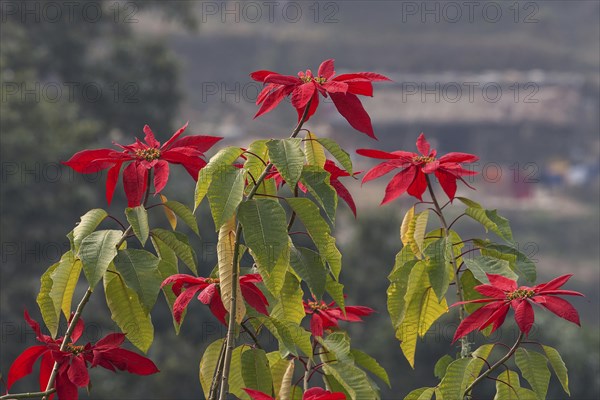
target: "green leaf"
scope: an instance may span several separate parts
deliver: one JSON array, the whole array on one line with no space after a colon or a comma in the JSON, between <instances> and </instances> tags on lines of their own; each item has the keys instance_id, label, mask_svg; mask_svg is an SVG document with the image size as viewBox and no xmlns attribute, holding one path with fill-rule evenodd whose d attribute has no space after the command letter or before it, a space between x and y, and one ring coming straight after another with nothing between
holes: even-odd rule
<instances>
[{"instance_id":1,"label":"green leaf","mask_svg":"<svg viewBox=\"0 0 600 400\"><path fill-rule=\"evenodd\" d=\"M264 170L267 162L269 158L268 149L266 145L267 139L263 139L252 142L244 154L246 158L244 165L244 169L247 173L249 175L248 180L254 182L257 180ZM274 180L270 179L265 179L260 185L256 192L257 195L263 194L272 195L276 195L276 190ZM246 189L249 190L252 185L248 185Z\"/></svg>"},{"instance_id":2,"label":"green leaf","mask_svg":"<svg viewBox=\"0 0 600 400\"><path fill-rule=\"evenodd\" d=\"M217 246L218 263L220 284L219 285L221 299L226 310L231 313L231 305L233 293L234 279L233 281L234 267L239 277L239 256L235 266L234 263L234 251L236 239L236 227L235 218L232 217L220 227ZM238 280L235 284L236 299L235 297L236 323L241 324L246 313L246 309Z\"/></svg>"},{"instance_id":3,"label":"green leaf","mask_svg":"<svg viewBox=\"0 0 600 400\"><path fill-rule=\"evenodd\" d=\"M232 351L231 366L229 376L229 392L238 398L245 400L250 398L242 389L245 387L243 377L242 362L241 360L243 353L250 350L247 346L243 345L236 348Z\"/></svg>"},{"instance_id":4,"label":"green leaf","mask_svg":"<svg viewBox=\"0 0 600 400\"><path fill-rule=\"evenodd\" d=\"M243 152L242 148L230 146L222 149L210 159L206 166L200 170L195 190L194 212L196 210L208 192L214 177L223 171L229 169L228 167L232 165L240 156Z\"/></svg>"},{"instance_id":5,"label":"green leaf","mask_svg":"<svg viewBox=\"0 0 600 400\"><path fill-rule=\"evenodd\" d=\"M424 388L420 388L412 391L403 399L405 400L431 400L435 391L435 388L431 388L425 387Z\"/></svg>"},{"instance_id":6,"label":"green leaf","mask_svg":"<svg viewBox=\"0 0 600 400\"><path fill-rule=\"evenodd\" d=\"M360 367L369 371L382 380L390 387L391 387L388 375L384 368L372 357L365 353L361 351L356 349L352 349L351 352L355 362Z\"/></svg>"},{"instance_id":7,"label":"green leaf","mask_svg":"<svg viewBox=\"0 0 600 400\"><path fill-rule=\"evenodd\" d=\"M430 283L440 302L444 297L448 289L450 282L453 278L454 274L454 269L452 265L452 243L444 237L443 238L437 239L427 246L424 253L427 273L428 273Z\"/></svg>"},{"instance_id":8,"label":"green leaf","mask_svg":"<svg viewBox=\"0 0 600 400\"><path fill-rule=\"evenodd\" d=\"M317 166L323 168L326 162L326 158L323 147L318 141L316 136L312 132L308 131L306 134L304 142L304 152L306 155L307 164Z\"/></svg>"},{"instance_id":9,"label":"green leaf","mask_svg":"<svg viewBox=\"0 0 600 400\"><path fill-rule=\"evenodd\" d=\"M304 198L287 198L287 202L302 222L318 250L321 256L328 264L336 280L339 278L339 274L341 270L341 254L336 246L336 240L330 234L331 232L329 226L321 216L318 208L311 200Z\"/></svg>"},{"instance_id":10,"label":"green leaf","mask_svg":"<svg viewBox=\"0 0 600 400\"><path fill-rule=\"evenodd\" d=\"M159 261L157 269L161 276L161 282L173 275L178 273L178 260L174 251L169 248L166 244L156 237L152 236L151 239L153 245L159 257ZM173 305L177 297L172 291L171 287L167 286L162 289L163 294L166 300L172 315ZM184 310L179 324L174 318L172 318L173 324L176 334L179 334L181 324L182 324L188 310Z\"/></svg>"},{"instance_id":11,"label":"green leaf","mask_svg":"<svg viewBox=\"0 0 600 400\"><path fill-rule=\"evenodd\" d=\"M293 364L294 360L287 360L287 358L282 357L278 351L274 351L266 354L268 361L273 384L273 389L275 397L279 396L282 384L283 378L291 362Z\"/></svg>"},{"instance_id":12,"label":"green leaf","mask_svg":"<svg viewBox=\"0 0 600 400\"><path fill-rule=\"evenodd\" d=\"M136 236L140 241L142 245L145 245L149 235L149 228L148 217L146 209L142 206L138 206L133 208L126 208L125 212L127 220L132 227L133 231Z\"/></svg>"},{"instance_id":13,"label":"green leaf","mask_svg":"<svg viewBox=\"0 0 600 400\"><path fill-rule=\"evenodd\" d=\"M59 313L61 309L66 319L69 319L71 312L71 306L72 300L77 283L79 279L82 268L82 264L80 260L75 258L71 250L62 256L58 266L50 275L53 283L50 295L54 303L55 310Z\"/></svg>"},{"instance_id":14,"label":"green leaf","mask_svg":"<svg viewBox=\"0 0 600 400\"><path fill-rule=\"evenodd\" d=\"M516 272L519 276L525 278L530 283L534 283L536 279L536 268L534 263L525 255L514 247L510 246L493 243L489 241L476 239L472 243L479 248L480 248L482 255L496 258L508 261L511 269Z\"/></svg>"},{"instance_id":15,"label":"green leaf","mask_svg":"<svg viewBox=\"0 0 600 400\"><path fill-rule=\"evenodd\" d=\"M59 266L60 262L57 262L48 268L48 270L40 277L41 285L39 293L37 297L37 301L44 323L49 330L52 337L55 338L58 330L60 311L55 306L54 301L50 295L53 283L51 275Z\"/></svg>"},{"instance_id":16,"label":"green leaf","mask_svg":"<svg viewBox=\"0 0 600 400\"><path fill-rule=\"evenodd\" d=\"M464 213L485 227L486 231L490 230L508 242L513 244L513 238L509 223L507 219L498 215L496 210L486 210L479 204L471 200L461 197L455 197L459 200L464 203L467 207Z\"/></svg>"},{"instance_id":17,"label":"green leaf","mask_svg":"<svg viewBox=\"0 0 600 400\"><path fill-rule=\"evenodd\" d=\"M105 275L104 282L105 294L108 306L111 312L111 318L119 327L131 343L145 353L147 352L153 341L154 331L150 315L146 313L136 293L125 285L125 283L117 273L110 273Z\"/></svg>"},{"instance_id":18,"label":"green leaf","mask_svg":"<svg viewBox=\"0 0 600 400\"><path fill-rule=\"evenodd\" d=\"M490 284L486 274L494 274L503 276L516 281L519 277L511 270L508 261L486 256L480 256L472 259L466 258L463 260L467 267L473 274L476 279L485 284Z\"/></svg>"},{"instance_id":19,"label":"green leaf","mask_svg":"<svg viewBox=\"0 0 600 400\"><path fill-rule=\"evenodd\" d=\"M350 175L353 175L353 168L351 159L348 153L339 146L334 140L327 138L318 138L317 140L322 146L326 148L329 152L341 165Z\"/></svg>"},{"instance_id":20,"label":"green leaf","mask_svg":"<svg viewBox=\"0 0 600 400\"><path fill-rule=\"evenodd\" d=\"M308 165L305 165L303 169L300 181L308 189L311 194L318 202L324 210L328 218L332 224L335 222L336 211L338 200L336 192L330 184L330 173L320 167Z\"/></svg>"},{"instance_id":21,"label":"green leaf","mask_svg":"<svg viewBox=\"0 0 600 400\"><path fill-rule=\"evenodd\" d=\"M387 290L387 301L388 311L394 328L398 327L404 318L406 307L405 295L406 295L410 273L412 269L418 261L416 260L411 260L405 261L403 250L396 255L396 261L394 269L390 277L391 283Z\"/></svg>"},{"instance_id":22,"label":"green leaf","mask_svg":"<svg viewBox=\"0 0 600 400\"><path fill-rule=\"evenodd\" d=\"M260 391L264 393L271 393L273 382L268 359L264 350L260 349L251 349L244 352L241 357L242 375L245 387Z\"/></svg>"},{"instance_id":23,"label":"green leaf","mask_svg":"<svg viewBox=\"0 0 600 400\"><path fill-rule=\"evenodd\" d=\"M213 179L208 191L208 197L211 211L214 221L217 232L221 226L233 216L238 206L242 201L245 181L244 178L244 171L233 166L229 166L220 170L218 174L213 175Z\"/></svg>"},{"instance_id":24,"label":"green leaf","mask_svg":"<svg viewBox=\"0 0 600 400\"><path fill-rule=\"evenodd\" d=\"M535 393L527 389L521 387L519 377L517 373L510 370L506 370L499 375L496 379L496 388L497 392L493 400L537 400L537 397Z\"/></svg>"},{"instance_id":25,"label":"green leaf","mask_svg":"<svg viewBox=\"0 0 600 400\"><path fill-rule=\"evenodd\" d=\"M302 280L306 282L311 292L317 299L321 298L325 290L327 271L324 263L319 254L307 248L301 247L292 247L290 255L290 263L295 272L299 275Z\"/></svg>"},{"instance_id":26,"label":"green leaf","mask_svg":"<svg viewBox=\"0 0 600 400\"><path fill-rule=\"evenodd\" d=\"M176 216L180 218L192 231L199 235L199 231L197 221L194 215L192 210L187 206L179 202L170 200L163 203L163 205L173 212Z\"/></svg>"},{"instance_id":27,"label":"green leaf","mask_svg":"<svg viewBox=\"0 0 600 400\"><path fill-rule=\"evenodd\" d=\"M379 399L379 393L371 384L368 377L364 371L358 368L352 363L344 363L336 361L337 362L328 362L323 365L323 371L328 375L332 375L335 379L349 395L351 400L374 399ZM322 359L327 359L324 355Z\"/></svg>"},{"instance_id":28,"label":"green leaf","mask_svg":"<svg viewBox=\"0 0 600 400\"><path fill-rule=\"evenodd\" d=\"M270 314L274 318L283 321L289 321L299 325L305 315L303 303L303 291L297 278L292 273L286 273L284 284L279 295L277 304L275 304Z\"/></svg>"},{"instance_id":29,"label":"green leaf","mask_svg":"<svg viewBox=\"0 0 600 400\"><path fill-rule=\"evenodd\" d=\"M472 358L462 358L452 362L448 365L444 376L438 387L444 399L463 399L463 393L468 387L477 377L484 361Z\"/></svg>"},{"instance_id":30,"label":"green leaf","mask_svg":"<svg viewBox=\"0 0 600 400\"><path fill-rule=\"evenodd\" d=\"M289 238L287 232L287 227L286 214L284 210L278 202L262 199L244 201L240 206L238 212L238 217L243 228L245 244L251 249L256 256L255 261L268 271L271 271L279 259L282 253L289 245Z\"/></svg>"},{"instance_id":31,"label":"green leaf","mask_svg":"<svg viewBox=\"0 0 600 400\"><path fill-rule=\"evenodd\" d=\"M432 288L425 269L426 264L422 261L415 264L410 274L405 299L406 308L404 316L401 323L396 328L396 337L401 341L400 346L406 358L413 369L417 337L423 337L433 323L448 310L445 298L439 301Z\"/></svg>"},{"instance_id":32,"label":"green leaf","mask_svg":"<svg viewBox=\"0 0 600 400\"><path fill-rule=\"evenodd\" d=\"M448 355L445 355L439 359L436 363L434 367L434 376L438 378L439 379L443 379L446 373L448 367L454 360L455 359Z\"/></svg>"},{"instance_id":33,"label":"green leaf","mask_svg":"<svg viewBox=\"0 0 600 400\"><path fill-rule=\"evenodd\" d=\"M117 254L117 245L123 235L121 231L115 230L102 230L90 234L83 239L79 248L78 257L82 260L84 273L88 281L92 290L100 280L106 271L109 265Z\"/></svg>"},{"instance_id":34,"label":"green leaf","mask_svg":"<svg viewBox=\"0 0 600 400\"><path fill-rule=\"evenodd\" d=\"M331 297L335 302L343 311L345 314L345 302L343 290L344 289L344 285L335 280L329 275L327 275L326 280L325 290Z\"/></svg>"},{"instance_id":35,"label":"green leaf","mask_svg":"<svg viewBox=\"0 0 600 400\"><path fill-rule=\"evenodd\" d=\"M567 368L562 358L557 350L549 346L541 345L553 369L555 374L559 380L565 392L570 395L568 373Z\"/></svg>"},{"instance_id":36,"label":"green leaf","mask_svg":"<svg viewBox=\"0 0 600 400\"><path fill-rule=\"evenodd\" d=\"M106 211L102 209L92 209L82 216L81 215L80 221L73 231L73 236L74 252L77 252L82 241L86 237L96 229L99 225L108 215Z\"/></svg>"},{"instance_id":37,"label":"green leaf","mask_svg":"<svg viewBox=\"0 0 600 400\"><path fill-rule=\"evenodd\" d=\"M429 210L426 210L417 214L415 217L415 223L413 236L414 242L417 246L419 250L419 253L422 253L424 248L423 244L425 237L426 228L428 220L429 214Z\"/></svg>"},{"instance_id":38,"label":"green leaf","mask_svg":"<svg viewBox=\"0 0 600 400\"><path fill-rule=\"evenodd\" d=\"M461 285L463 289L464 300L473 300L486 298L473 288L483 283L476 279L471 271L467 269L462 274L460 278ZM464 305L467 311L467 312L471 313L486 304L480 303L468 303Z\"/></svg>"},{"instance_id":39,"label":"green leaf","mask_svg":"<svg viewBox=\"0 0 600 400\"><path fill-rule=\"evenodd\" d=\"M522 374L537 395L538 399L542 400L546 399L546 397L551 375L547 365L547 359L540 353L522 348L518 348L515 354L515 361Z\"/></svg>"},{"instance_id":40,"label":"green leaf","mask_svg":"<svg viewBox=\"0 0 600 400\"><path fill-rule=\"evenodd\" d=\"M144 250L132 249L128 249L119 251L113 262L117 271L121 274L127 286L136 292L146 313L149 313L156 301L162 280L161 274L158 270L159 259L149 252Z\"/></svg>"},{"instance_id":41,"label":"green leaf","mask_svg":"<svg viewBox=\"0 0 600 400\"><path fill-rule=\"evenodd\" d=\"M258 271L263 279L263 283L272 295L276 297L278 296L284 284L286 273L290 265L290 254L291 240L290 238L288 245L281 254L274 267L270 271L263 267L262 264L256 264ZM249 251L255 261L257 258L256 254L250 249Z\"/></svg>"},{"instance_id":42,"label":"green leaf","mask_svg":"<svg viewBox=\"0 0 600 400\"><path fill-rule=\"evenodd\" d=\"M156 228L151 231L151 235L157 238L176 254L179 259L181 259L192 272L197 276L197 267L196 254L190 245L186 235L177 232L173 232L160 228Z\"/></svg>"},{"instance_id":43,"label":"green leaf","mask_svg":"<svg viewBox=\"0 0 600 400\"><path fill-rule=\"evenodd\" d=\"M279 353L284 357L290 354L299 355L302 353L312 359L311 333L302 328L298 323L260 315L256 317L273 335L277 340L279 347Z\"/></svg>"},{"instance_id":44,"label":"green leaf","mask_svg":"<svg viewBox=\"0 0 600 400\"><path fill-rule=\"evenodd\" d=\"M269 151L269 156L270 160L275 166L283 178L292 190L295 187L301 175L304 163L304 153L302 152L301 145L302 139L296 138L289 138L291 139L269 140L266 144Z\"/></svg>"},{"instance_id":45,"label":"green leaf","mask_svg":"<svg viewBox=\"0 0 600 400\"><path fill-rule=\"evenodd\" d=\"M204 394L205 398L208 398L213 378L221 351L223 345L224 339L220 338L208 345L202 356L199 367L199 378Z\"/></svg>"}]
</instances>

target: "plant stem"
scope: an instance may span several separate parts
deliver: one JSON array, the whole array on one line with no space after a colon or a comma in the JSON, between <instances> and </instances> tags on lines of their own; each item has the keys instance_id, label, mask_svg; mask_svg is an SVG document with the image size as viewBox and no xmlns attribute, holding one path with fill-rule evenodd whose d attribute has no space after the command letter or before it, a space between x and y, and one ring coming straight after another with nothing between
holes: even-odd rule
<instances>
[{"instance_id":1,"label":"plant stem","mask_svg":"<svg viewBox=\"0 0 600 400\"><path fill-rule=\"evenodd\" d=\"M29 398L37 398L43 396L47 396L55 392L57 390L53 389L52 389L42 392L30 392L26 393L10 394L6 394L2 396L0 396L0 400L24 399Z\"/></svg>"},{"instance_id":2,"label":"plant stem","mask_svg":"<svg viewBox=\"0 0 600 400\"><path fill-rule=\"evenodd\" d=\"M224 358L226 347L226 340L223 340L223 342L217 363L211 384L209 393L208 400L215 400L218 392L217 390L219 385L219 382L222 371Z\"/></svg>"},{"instance_id":3,"label":"plant stem","mask_svg":"<svg viewBox=\"0 0 600 400\"><path fill-rule=\"evenodd\" d=\"M493 365L481 375L478 377L468 386L463 395L463 398L467 396L476 385L484 379L492 372L502 365L515 353L522 341L525 333L521 332L517 340L508 353L497 362Z\"/></svg>"},{"instance_id":4,"label":"plant stem","mask_svg":"<svg viewBox=\"0 0 600 400\"><path fill-rule=\"evenodd\" d=\"M447 241L449 239L450 231L442 210L435 195L429 176L426 174L427 187L431 197L437 214L443 227L443 235ZM462 287L460 283L458 266L456 264L456 258L452 247L451 252L452 259L451 261L454 272L454 279L456 286L456 294L460 302L464 301L464 297ZM470 354L470 345L466 336L460 339L461 347L461 358L467 358ZM459 308L459 317L461 322L465 317L465 308L463 304Z\"/></svg>"},{"instance_id":5,"label":"plant stem","mask_svg":"<svg viewBox=\"0 0 600 400\"><path fill-rule=\"evenodd\" d=\"M228 326L226 338L226 346L222 373L220 378L221 382L219 396L219 400L225 400L229 390L228 384L229 370L230 372L232 352L235 346L236 305L237 301L237 293L239 270L238 263L240 242L242 231L242 226L238 221L236 231L233 255L232 270L232 292L230 301ZM265 167L263 172L256 181L248 195L244 201L249 201L254 197L259 187L266 178L273 167L273 163L269 162ZM310 100L307 104L303 114L291 134L289 138L295 138L300 131L307 117L311 102Z\"/></svg>"},{"instance_id":6,"label":"plant stem","mask_svg":"<svg viewBox=\"0 0 600 400\"><path fill-rule=\"evenodd\" d=\"M60 347L61 352L65 351L70 342L71 336L92 293L93 293L93 289L90 285L77 307L75 312L69 324ZM54 386L58 373L59 363L55 362L45 390L43 395L42 400L47 400L49 394L50 394L55 390ZM152 170L150 170L148 174L147 185L143 204L144 208L149 198L150 187L152 180ZM116 245L117 251L133 230L133 227L130 225L123 233L120 239Z\"/></svg>"}]
</instances>

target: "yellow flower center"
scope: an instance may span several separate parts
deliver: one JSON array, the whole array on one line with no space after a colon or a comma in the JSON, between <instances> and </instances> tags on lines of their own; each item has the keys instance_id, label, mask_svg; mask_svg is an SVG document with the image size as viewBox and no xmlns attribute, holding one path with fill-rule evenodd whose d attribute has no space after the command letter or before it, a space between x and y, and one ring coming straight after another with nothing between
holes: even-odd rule
<instances>
[{"instance_id":1,"label":"yellow flower center","mask_svg":"<svg viewBox=\"0 0 600 400\"><path fill-rule=\"evenodd\" d=\"M68 344L67 347L66 351L71 353L75 355L77 355L83 352L85 347L83 346L79 346L71 344Z\"/></svg>"},{"instance_id":2,"label":"yellow flower center","mask_svg":"<svg viewBox=\"0 0 600 400\"><path fill-rule=\"evenodd\" d=\"M209 284L219 284L220 281L219 278L206 278L205 282Z\"/></svg>"},{"instance_id":3,"label":"yellow flower center","mask_svg":"<svg viewBox=\"0 0 600 400\"><path fill-rule=\"evenodd\" d=\"M143 159L150 162L159 158L161 153L159 149L153 148L149 148L145 149L139 149L135 151L136 158Z\"/></svg>"},{"instance_id":4,"label":"yellow flower center","mask_svg":"<svg viewBox=\"0 0 600 400\"><path fill-rule=\"evenodd\" d=\"M314 77L311 75L307 74L299 78L304 83L308 83L312 81L314 81L320 84L324 84L327 80L326 78L322 77Z\"/></svg>"},{"instance_id":5,"label":"yellow flower center","mask_svg":"<svg viewBox=\"0 0 600 400\"><path fill-rule=\"evenodd\" d=\"M318 302L312 301L310 301L307 303L310 308L314 310L324 310L328 308L326 304Z\"/></svg>"},{"instance_id":6,"label":"yellow flower center","mask_svg":"<svg viewBox=\"0 0 600 400\"><path fill-rule=\"evenodd\" d=\"M417 163L423 162L424 163L428 163L433 162L435 161L435 157L423 156L415 156L414 158L413 156L413 161Z\"/></svg>"},{"instance_id":7,"label":"yellow flower center","mask_svg":"<svg viewBox=\"0 0 600 400\"><path fill-rule=\"evenodd\" d=\"M509 300L520 299L524 299L533 297L536 293L532 290L526 289L518 289L514 291L513 292L507 293L507 299Z\"/></svg>"}]
</instances>

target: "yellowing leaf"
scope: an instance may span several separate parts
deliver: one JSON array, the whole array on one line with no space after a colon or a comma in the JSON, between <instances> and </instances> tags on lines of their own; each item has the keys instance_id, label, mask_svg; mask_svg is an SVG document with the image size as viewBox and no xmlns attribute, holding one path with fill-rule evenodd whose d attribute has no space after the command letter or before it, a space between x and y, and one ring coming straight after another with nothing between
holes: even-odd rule
<instances>
[{"instance_id":1,"label":"yellowing leaf","mask_svg":"<svg viewBox=\"0 0 600 400\"><path fill-rule=\"evenodd\" d=\"M278 398L281 400L290 400L291 391L292 385L292 380L294 372L294 368L295 366L293 358L288 364L284 375L282 379Z\"/></svg>"},{"instance_id":2,"label":"yellowing leaf","mask_svg":"<svg viewBox=\"0 0 600 400\"><path fill-rule=\"evenodd\" d=\"M234 266L234 249L236 238L236 229L235 218L233 217L223 224L219 230L219 234L217 246L217 250L219 273L221 298L226 310L230 312L233 290L233 276L234 268L237 269L239 275L239 264ZM242 297L239 281L235 282L236 292L236 321L239 325L242 322L246 312L244 301Z\"/></svg>"},{"instance_id":3,"label":"yellowing leaf","mask_svg":"<svg viewBox=\"0 0 600 400\"><path fill-rule=\"evenodd\" d=\"M416 218L413 236L415 244L416 244L419 251L419 256L423 251L423 244L425 237L426 228L428 220L429 212L430 211L426 210L417 215Z\"/></svg>"},{"instance_id":4,"label":"yellowing leaf","mask_svg":"<svg viewBox=\"0 0 600 400\"><path fill-rule=\"evenodd\" d=\"M79 279L82 268L82 264L80 260L75 258L70 250L62 256L58 267L50 274L53 282L52 288L50 292L50 296L57 311L62 310L65 318L69 319L71 312L71 304L76 285Z\"/></svg>"},{"instance_id":5,"label":"yellowing leaf","mask_svg":"<svg viewBox=\"0 0 600 400\"><path fill-rule=\"evenodd\" d=\"M317 141L317 138L312 132L308 131L305 137L304 146L304 151L306 155L306 158L308 165L315 165L320 167L324 167L326 160L326 158L323 146Z\"/></svg>"},{"instance_id":6,"label":"yellowing leaf","mask_svg":"<svg viewBox=\"0 0 600 400\"><path fill-rule=\"evenodd\" d=\"M400 236L402 242L404 246L407 246L412 240L413 235L410 232L410 225L414 217L415 209L413 205L407 212L404 217L401 225Z\"/></svg>"}]
</instances>

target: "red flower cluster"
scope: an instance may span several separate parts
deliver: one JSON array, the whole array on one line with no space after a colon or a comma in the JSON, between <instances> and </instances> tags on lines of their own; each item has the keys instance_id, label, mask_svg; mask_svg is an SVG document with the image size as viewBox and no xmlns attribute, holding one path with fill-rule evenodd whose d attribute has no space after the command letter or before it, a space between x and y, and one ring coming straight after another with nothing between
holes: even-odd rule
<instances>
[{"instance_id":1,"label":"red flower cluster","mask_svg":"<svg viewBox=\"0 0 600 400\"><path fill-rule=\"evenodd\" d=\"M580 326L579 315L575 308L567 301L555 296L560 295L584 296L576 291L558 289L569 280L572 275L563 275L548 282L531 287L522 286L517 288L517 282L500 275L487 274L490 284L485 284L474 287L476 291L489 298L454 303L452 306L468 303L489 303L475 311L461 322L453 338L453 342L475 330L482 330L492 325L492 332L499 328L503 323L510 308L514 309L516 322L521 332L528 334L534 322L534 313L532 304L536 304L544 307L560 317Z\"/></svg>"},{"instance_id":2,"label":"red flower cluster","mask_svg":"<svg viewBox=\"0 0 600 400\"><path fill-rule=\"evenodd\" d=\"M298 121L303 117L307 107L306 122L315 112L319 103L319 94L326 98L330 96L339 113L357 130L375 138L370 118L361 103L357 95L373 96L372 81L389 81L390 79L380 74L369 72L361 72L345 74L335 76L334 63L332 58L321 63L315 77L309 69L304 72L299 72L297 77L285 75L266 70L255 71L249 75L254 79L266 85L257 98L256 104L261 106L254 118L273 110L285 97L291 95L291 102L298 114Z\"/></svg>"},{"instance_id":3,"label":"red flower cluster","mask_svg":"<svg viewBox=\"0 0 600 400\"><path fill-rule=\"evenodd\" d=\"M321 388L315 387L307 390L303 395L302 400L346 400L345 394L341 392L332 392L325 390ZM274 398L262 392L252 389L244 388L243 390L250 396L252 400L275 400Z\"/></svg>"},{"instance_id":4,"label":"red flower cluster","mask_svg":"<svg viewBox=\"0 0 600 400\"><path fill-rule=\"evenodd\" d=\"M122 165L127 162L131 162L123 171L123 184L129 207L135 207L140 205L147 188L149 170L154 169L154 181L155 193L160 193L167 183L169 174L169 163L180 164L184 167L194 180L197 180L200 169L207 164L202 158L205 152L223 138L217 137L196 135L178 138L187 129L187 123L183 127L176 131L170 139L162 145L156 140L152 131L147 124L144 128L145 138L143 142L136 138L136 142L130 145L122 145L115 143L122 151L110 149L84 150L73 155L65 164L80 173L94 173L105 169L109 169L106 187L106 198L110 205Z\"/></svg>"},{"instance_id":5,"label":"red flower cluster","mask_svg":"<svg viewBox=\"0 0 600 400\"><path fill-rule=\"evenodd\" d=\"M173 316L179 324L184 311L196 293L200 291L198 298L202 303L208 305L212 313L222 324L227 325L225 318L227 311L224 306L219 291L219 279L213 278L196 277L185 274L175 274L164 280L161 287L172 284L171 288L177 298L173 305ZM265 296L255 284L262 281L262 277L258 274L247 274L239 278L239 282L242 295L248 304L264 315L268 315L267 308L269 304Z\"/></svg>"},{"instance_id":6,"label":"red flower cluster","mask_svg":"<svg viewBox=\"0 0 600 400\"><path fill-rule=\"evenodd\" d=\"M406 192L422 201L422 196L427 187L426 174L435 174L447 196L452 200L455 195L457 187L456 181L460 180L468 186L472 188L462 177L478 174L462 167L462 163L471 163L478 160L477 156L464 153L449 153L437 159L437 151L431 149L422 132L417 141L417 148L421 154L403 151L386 152L372 149L358 149L357 153L366 157L389 160L382 163L368 171L363 178L364 183L380 177L396 169L403 169L395 175L386 187L386 193L382 202L384 204L395 199Z\"/></svg>"},{"instance_id":7,"label":"red flower cluster","mask_svg":"<svg viewBox=\"0 0 600 400\"><path fill-rule=\"evenodd\" d=\"M329 328L338 327L338 320L341 320L353 322L360 322L362 321L361 317L369 315L375 311L369 307L361 306L345 306L345 315L339 307L332 307L335 303L334 301L327 305L324 301L311 300L303 302L304 307L306 314L311 315L310 326L313 336L318 337L324 336L323 335L324 330Z\"/></svg>"},{"instance_id":8,"label":"red flower cluster","mask_svg":"<svg viewBox=\"0 0 600 400\"><path fill-rule=\"evenodd\" d=\"M27 322L35 332L37 340L43 344L30 347L18 356L11 366L8 374L7 391L18 380L31 373L34 363L41 357L40 373L39 382L41 391L45 391L55 362L59 365L55 386L59 399L78 399L78 387L88 387L90 381L88 371L88 363L92 367L100 366L112 371L121 370L140 375L149 375L160 371L151 360L136 353L119 347L124 343L125 335L121 333L109 334L95 344L74 345L82 335L84 328L83 320L79 319L72 334L72 343L68 344L66 351L59 351L64 338L53 339L49 336L42 334L39 324L25 311L24 316Z\"/></svg>"}]
</instances>

